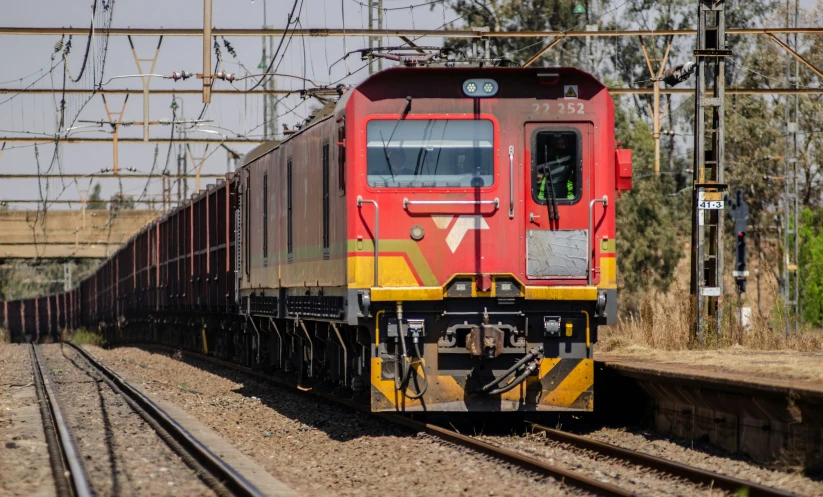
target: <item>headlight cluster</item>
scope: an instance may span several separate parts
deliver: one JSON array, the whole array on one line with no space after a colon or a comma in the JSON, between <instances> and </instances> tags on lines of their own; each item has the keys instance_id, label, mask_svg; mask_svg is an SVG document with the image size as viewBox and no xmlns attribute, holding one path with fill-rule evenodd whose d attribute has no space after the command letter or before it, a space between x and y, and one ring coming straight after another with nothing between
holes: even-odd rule
<instances>
[{"instance_id":1,"label":"headlight cluster","mask_svg":"<svg viewBox=\"0 0 823 497\"><path fill-rule=\"evenodd\" d=\"M471 79L464 82L463 86L463 90L466 95L470 97L480 98L493 96L497 93L499 88L496 81L488 79Z\"/></svg>"}]
</instances>

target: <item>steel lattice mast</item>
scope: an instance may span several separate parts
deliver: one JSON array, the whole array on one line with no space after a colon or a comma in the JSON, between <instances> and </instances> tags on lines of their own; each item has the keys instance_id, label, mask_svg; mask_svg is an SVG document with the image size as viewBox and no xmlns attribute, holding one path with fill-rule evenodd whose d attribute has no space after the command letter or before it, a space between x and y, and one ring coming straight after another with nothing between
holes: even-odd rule
<instances>
[{"instance_id":1,"label":"steel lattice mast","mask_svg":"<svg viewBox=\"0 0 823 497\"><path fill-rule=\"evenodd\" d=\"M724 134L725 58L731 56L731 51L726 48L725 13L725 0L699 0L697 31L697 47L694 53L697 63L695 97L694 167L693 212L691 268L691 293L695 309L694 332L700 343L705 343L706 331L720 333L723 314L723 252L722 248L724 193L728 186L724 182Z\"/></svg>"}]
</instances>

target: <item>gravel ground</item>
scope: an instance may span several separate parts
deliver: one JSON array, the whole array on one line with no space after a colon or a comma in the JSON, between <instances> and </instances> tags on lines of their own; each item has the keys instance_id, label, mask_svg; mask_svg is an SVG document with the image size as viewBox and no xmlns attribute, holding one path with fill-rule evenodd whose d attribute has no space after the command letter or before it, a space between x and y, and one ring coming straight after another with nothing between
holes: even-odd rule
<instances>
[{"instance_id":1,"label":"gravel ground","mask_svg":"<svg viewBox=\"0 0 823 497\"><path fill-rule=\"evenodd\" d=\"M215 431L288 485L305 495L384 496L388 494L409 496L470 495L474 496L505 495L521 497L525 495L582 495L578 490L568 488L551 479L543 478L425 435L411 435L406 431L380 419L254 378L232 370L193 359L176 360L166 354L152 353L136 348L105 350L95 347L87 347L89 351L106 363L134 385L181 407Z\"/></svg>"},{"instance_id":2,"label":"gravel ground","mask_svg":"<svg viewBox=\"0 0 823 497\"><path fill-rule=\"evenodd\" d=\"M40 350L55 383L65 416L72 431L76 446L84 462L90 485L97 497L143 495L159 496L163 495L212 496L213 492L198 478L126 402L108 387L76 352L60 345L43 345Z\"/></svg>"},{"instance_id":3,"label":"gravel ground","mask_svg":"<svg viewBox=\"0 0 823 497\"><path fill-rule=\"evenodd\" d=\"M0 495L34 497L55 495L55 488L37 400L28 348L28 345L5 345L0 345Z\"/></svg>"}]
</instances>

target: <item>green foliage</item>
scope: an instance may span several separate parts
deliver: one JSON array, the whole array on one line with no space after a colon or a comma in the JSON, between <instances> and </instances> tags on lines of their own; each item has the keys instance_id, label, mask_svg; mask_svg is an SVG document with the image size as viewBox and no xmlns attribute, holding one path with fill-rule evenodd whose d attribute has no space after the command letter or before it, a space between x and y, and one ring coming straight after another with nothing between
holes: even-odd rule
<instances>
[{"instance_id":1,"label":"green foliage","mask_svg":"<svg viewBox=\"0 0 823 497\"><path fill-rule=\"evenodd\" d=\"M115 212L123 210L131 210L135 208L135 204L133 196L121 193L117 193L111 197L109 205L111 210Z\"/></svg>"},{"instance_id":2,"label":"green foliage","mask_svg":"<svg viewBox=\"0 0 823 497\"><path fill-rule=\"evenodd\" d=\"M488 26L492 32L507 31L531 31L554 30L566 31L576 26L585 24L586 19L572 13L576 3L569 0L503 0L488 2L482 2L475 0L447 0L446 4L456 12L463 15L463 21L467 26L480 27ZM521 64L541 48L542 43L549 43L550 39L536 44L533 38L493 38L489 40L490 57L502 57ZM557 58L555 62L560 65L573 65L574 55L570 50L577 51L582 46L579 40L568 39L561 42L556 49ZM445 46L455 48L470 52L472 40L458 38L446 40ZM484 42L478 42L477 47L482 49Z\"/></svg>"},{"instance_id":3,"label":"green foliage","mask_svg":"<svg viewBox=\"0 0 823 497\"><path fill-rule=\"evenodd\" d=\"M44 262L36 264L16 263L18 264L7 263L0 270L0 300L13 300L30 298L62 292L64 288L64 273L63 262ZM99 262L95 260L81 260L71 263L72 283L73 285L85 278L98 266Z\"/></svg>"},{"instance_id":4,"label":"green foliage","mask_svg":"<svg viewBox=\"0 0 823 497\"><path fill-rule=\"evenodd\" d=\"M102 334L92 332L84 328L78 328L72 335L71 342L77 345L94 345L102 348L105 344L105 339Z\"/></svg>"},{"instance_id":5,"label":"green foliage","mask_svg":"<svg viewBox=\"0 0 823 497\"><path fill-rule=\"evenodd\" d=\"M625 147L633 150L634 181L633 190L626 193L616 201L617 211L617 234L616 238L621 307L630 312L636 312L645 294L650 291L667 291L673 280L676 267L683 253L676 235L678 221L674 205L678 200L678 195L672 193L673 182L664 176L656 177L649 172L653 170L654 150L653 141L647 124L632 111L617 106L616 113L616 137Z\"/></svg>"},{"instance_id":6,"label":"green foliage","mask_svg":"<svg viewBox=\"0 0 823 497\"><path fill-rule=\"evenodd\" d=\"M800 240L798 268L800 277L800 302L801 316L804 322L816 327L823 324L823 230L820 222L823 217L823 211L814 212L806 207L801 214L801 224L799 232Z\"/></svg>"},{"instance_id":7,"label":"green foliage","mask_svg":"<svg viewBox=\"0 0 823 497\"><path fill-rule=\"evenodd\" d=\"M101 192L102 188L99 182L93 188L92 192L89 196L86 208L94 210L101 210L106 208L106 204L102 197Z\"/></svg>"}]
</instances>

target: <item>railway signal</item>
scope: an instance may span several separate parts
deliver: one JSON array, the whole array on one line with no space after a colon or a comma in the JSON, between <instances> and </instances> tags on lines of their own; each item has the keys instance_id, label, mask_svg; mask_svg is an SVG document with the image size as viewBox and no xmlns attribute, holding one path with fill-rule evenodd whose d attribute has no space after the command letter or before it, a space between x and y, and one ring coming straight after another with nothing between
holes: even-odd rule
<instances>
[{"instance_id":1,"label":"railway signal","mask_svg":"<svg viewBox=\"0 0 823 497\"><path fill-rule=\"evenodd\" d=\"M734 221L734 227L736 235L736 247L735 252L736 256L735 265L735 269L733 272L739 293L745 293L748 273L746 269L746 227L748 222L749 210L748 205L743 198L743 193L741 189L736 190L735 200L730 202L728 211L729 215Z\"/></svg>"}]
</instances>

